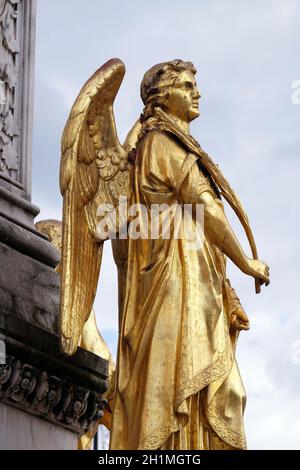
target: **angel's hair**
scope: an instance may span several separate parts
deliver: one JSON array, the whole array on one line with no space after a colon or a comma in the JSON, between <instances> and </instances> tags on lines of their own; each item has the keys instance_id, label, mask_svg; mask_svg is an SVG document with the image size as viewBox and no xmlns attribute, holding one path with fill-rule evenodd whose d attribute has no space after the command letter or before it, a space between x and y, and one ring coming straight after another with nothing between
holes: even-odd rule
<instances>
[{"instance_id":1,"label":"angel's hair","mask_svg":"<svg viewBox=\"0 0 300 470\"><path fill-rule=\"evenodd\" d=\"M145 74L141 83L141 97L145 106L141 119L145 120L152 116L155 107L159 107L164 108L168 95L170 87L172 86L179 73L185 71L189 71L196 75L196 69L192 63L177 59L172 61L157 64L150 68Z\"/></svg>"}]
</instances>

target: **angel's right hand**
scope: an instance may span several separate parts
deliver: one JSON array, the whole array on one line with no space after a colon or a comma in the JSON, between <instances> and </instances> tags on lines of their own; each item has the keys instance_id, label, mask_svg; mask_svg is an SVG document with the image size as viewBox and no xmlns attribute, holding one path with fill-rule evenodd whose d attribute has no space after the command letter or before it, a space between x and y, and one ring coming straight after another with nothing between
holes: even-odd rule
<instances>
[{"instance_id":1,"label":"angel's right hand","mask_svg":"<svg viewBox=\"0 0 300 470\"><path fill-rule=\"evenodd\" d=\"M269 268L266 263L262 261L248 258L247 265L248 265L247 274L248 274L255 278L259 280L261 284L269 285L270 281L269 276Z\"/></svg>"}]
</instances>

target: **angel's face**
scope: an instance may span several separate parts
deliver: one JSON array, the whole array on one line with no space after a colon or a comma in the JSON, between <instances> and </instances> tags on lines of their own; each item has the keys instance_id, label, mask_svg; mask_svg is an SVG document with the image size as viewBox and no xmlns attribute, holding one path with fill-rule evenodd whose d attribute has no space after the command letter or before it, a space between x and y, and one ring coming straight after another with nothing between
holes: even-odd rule
<instances>
[{"instance_id":1,"label":"angel's face","mask_svg":"<svg viewBox=\"0 0 300 470\"><path fill-rule=\"evenodd\" d=\"M166 110L171 114L187 122L190 122L199 116L199 102L200 94L197 88L195 78L193 73L189 71L183 71L178 74L170 90L166 104Z\"/></svg>"}]
</instances>

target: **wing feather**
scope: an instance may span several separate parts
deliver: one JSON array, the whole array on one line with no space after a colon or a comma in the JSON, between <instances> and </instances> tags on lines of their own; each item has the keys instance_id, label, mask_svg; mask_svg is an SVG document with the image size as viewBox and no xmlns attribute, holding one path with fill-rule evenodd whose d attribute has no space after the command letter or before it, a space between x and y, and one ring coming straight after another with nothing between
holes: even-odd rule
<instances>
[{"instance_id":1,"label":"wing feather","mask_svg":"<svg viewBox=\"0 0 300 470\"><path fill-rule=\"evenodd\" d=\"M60 186L63 197L63 228L60 299L60 335L61 347L64 353L71 355L76 351L84 324L88 318L93 305L97 287L102 257L103 241L97 239L96 232L97 219L96 215L98 203L112 202L112 198L105 188L115 179L117 187L127 193L129 179L123 175L123 186L119 184L120 173L126 173L126 153L118 141L113 112L113 103L125 73L125 66L119 59L113 59L102 66L84 85L73 106L62 137L62 153L60 175Z\"/></svg>"}]
</instances>

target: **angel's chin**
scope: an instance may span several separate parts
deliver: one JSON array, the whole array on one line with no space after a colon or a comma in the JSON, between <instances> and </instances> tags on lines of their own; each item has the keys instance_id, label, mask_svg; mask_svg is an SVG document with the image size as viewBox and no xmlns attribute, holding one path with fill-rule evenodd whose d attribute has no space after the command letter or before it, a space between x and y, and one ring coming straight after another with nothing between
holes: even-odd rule
<instances>
[{"instance_id":1,"label":"angel's chin","mask_svg":"<svg viewBox=\"0 0 300 470\"><path fill-rule=\"evenodd\" d=\"M192 121L200 116L200 112L199 109L193 108L192 108L189 113L190 122L191 121Z\"/></svg>"}]
</instances>

